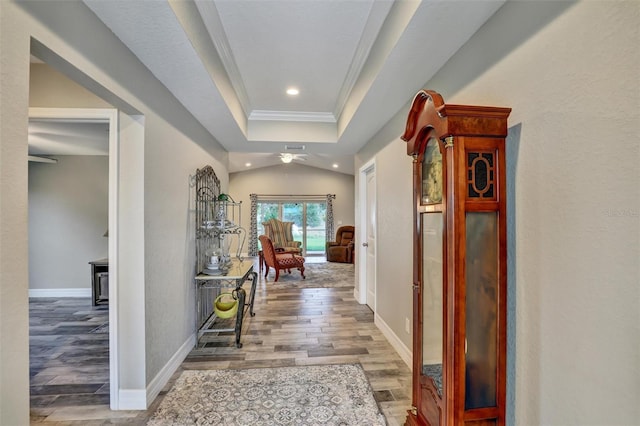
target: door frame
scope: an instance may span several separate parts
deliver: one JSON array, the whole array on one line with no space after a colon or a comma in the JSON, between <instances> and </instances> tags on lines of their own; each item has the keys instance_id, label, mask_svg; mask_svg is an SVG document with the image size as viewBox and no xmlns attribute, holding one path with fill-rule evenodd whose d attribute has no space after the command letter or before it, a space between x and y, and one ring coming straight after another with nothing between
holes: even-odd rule
<instances>
[{"instance_id":1,"label":"door frame","mask_svg":"<svg viewBox=\"0 0 640 426\"><path fill-rule=\"evenodd\" d=\"M367 220L367 176L369 172L376 170L376 161L374 157L359 168L358 182L359 194L358 198L359 202L359 225L357 228L356 250L358 254L358 284L354 289L354 298L361 304L366 304L367 288L366 276L367 266L367 251L362 249L362 245L365 241L364 237ZM377 247L374 247L374 252L377 260ZM374 287L378 286L374 281ZM377 288L376 289L376 300L377 298ZM377 209L377 204L373 207ZM377 237L375 243L377 246Z\"/></svg>"},{"instance_id":2,"label":"door frame","mask_svg":"<svg viewBox=\"0 0 640 426\"><path fill-rule=\"evenodd\" d=\"M118 282L119 272L118 258L119 226L118 213L119 150L119 139L118 110L113 108L51 108L29 107L29 119L39 119L55 121L82 122L104 122L109 124L109 178L108 224L109 236L108 246L109 268L109 365L110 387L110 407L113 411L119 408L119 375L120 363L118 345Z\"/></svg>"}]
</instances>

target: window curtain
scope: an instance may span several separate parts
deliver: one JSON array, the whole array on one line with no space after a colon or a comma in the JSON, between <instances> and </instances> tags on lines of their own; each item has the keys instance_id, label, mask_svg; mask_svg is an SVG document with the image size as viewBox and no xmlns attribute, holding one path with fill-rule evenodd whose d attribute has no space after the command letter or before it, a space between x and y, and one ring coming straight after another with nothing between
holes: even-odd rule
<instances>
[{"instance_id":1,"label":"window curtain","mask_svg":"<svg viewBox=\"0 0 640 426\"><path fill-rule=\"evenodd\" d=\"M257 222L257 208L258 194L250 194L251 209L250 214L250 219L251 223L250 228L250 234L248 250L248 256L258 256L258 249Z\"/></svg>"},{"instance_id":2,"label":"window curtain","mask_svg":"<svg viewBox=\"0 0 640 426\"><path fill-rule=\"evenodd\" d=\"M326 197L326 241L330 241L335 234L334 229L333 199L337 198L335 194L327 194Z\"/></svg>"},{"instance_id":3,"label":"window curtain","mask_svg":"<svg viewBox=\"0 0 640 426\"><path fill-rule=\"evenodd\" d=\"M257 215L259 194L250 194L251 209L250 213L251 221L249 237L248 254L250 256L257 256L258 254ZM337 196L334 194L326 194L326 240L330 240L335 235L334 224L333 201ZM316 195L262 195L263 198L272 198L282 200L288 197L297 197L304 200L314 197L323 197Z\"/></svg>"}]
</instances>

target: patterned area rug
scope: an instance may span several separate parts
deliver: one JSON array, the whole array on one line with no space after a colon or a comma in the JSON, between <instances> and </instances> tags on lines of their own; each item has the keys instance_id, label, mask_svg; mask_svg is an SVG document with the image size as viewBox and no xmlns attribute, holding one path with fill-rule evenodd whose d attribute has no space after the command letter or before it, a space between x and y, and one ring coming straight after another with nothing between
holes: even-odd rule
<instances>
[{"instance_id":1,"label":"patterned area rug","mask_svg":"<svg viewBox=\"0 0 640 426\"><path fill-rule=\"evenodd\" d=\"M385 419L379 410L364 372L359 364L248 369L238 370L187 370L183 372L147 424L152 425L249 425L253 426L302 425L369 425L386 425Z\"/></svg>"},{"instance_id":2,"label":"patterned area rug","mask_svg":"<svg viewBox=\"0 0 640 426\"><path fill-rule=\"evenodd\" d=\"M280 276L278 282L274 282L275 276L275 272L272 267L267 278L267 282L271 283L275 286L283 288L291 287L306 288L354 287L355 277L355 272L354 264L337 263L333 262L313 263L306 262L305 265L305 273L306 279L302 279L299 270L293 269L290 274L283 270L280 272ZM264 269L262 275L264 278Z\"/></svg>"}]
</instances>

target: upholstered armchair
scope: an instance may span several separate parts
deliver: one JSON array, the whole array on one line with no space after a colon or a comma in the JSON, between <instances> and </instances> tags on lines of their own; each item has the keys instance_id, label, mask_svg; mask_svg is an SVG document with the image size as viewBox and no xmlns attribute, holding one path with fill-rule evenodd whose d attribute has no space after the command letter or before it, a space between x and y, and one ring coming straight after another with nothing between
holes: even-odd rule
<instances>
[{"instance_id":1,"label":"upholstered armchair","mask_svg":"<svg viewBox=\"0 0 640 426\"><path fill-rule=\"evenodd\" d=\"M292 230L293 222L284 222L277 219L270 219L263 223L265 234L271 241L276 251L286 251L300 254L302 251L301 247L302 242L293 240Z\"/></svg>"},{"instance_id":2,"label":"upholstered armchair","mask_svg":"<svg viewBox=\"0 0 640 426\"><path fill-rule=\"evenodd\" d=\"M342 226L337 229L335 241L330 241L326 243L326 249L327 261L335 262L350 263L354 263L354 248L355 226Z\"/></svg>"},{"instance_id":3,"label":"upholstered armchair","mask_svg":"<svg viewBox=\"0 0 640 426\"><path fill-rule=\"evenodd\" d=\"M290 273L293 268L298 269L300 272L303 279L305 279L304 271L305 269L304 264L305 258L292 252L276 252L272 242L266 235L258 236L262 246L263 254L266 272L265 273L265 278L266 278L272 266L275 270L275 278L274 282L278 282L280 270L283 269Z\"/></svg>"}]
</instances>

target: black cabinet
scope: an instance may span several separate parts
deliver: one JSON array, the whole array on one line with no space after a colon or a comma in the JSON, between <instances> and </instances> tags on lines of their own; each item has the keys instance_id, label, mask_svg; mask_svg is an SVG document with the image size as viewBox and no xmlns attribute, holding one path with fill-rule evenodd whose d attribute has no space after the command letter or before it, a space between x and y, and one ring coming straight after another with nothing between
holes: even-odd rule
<instances>
[{"instance_id":1,"label":"black cabinet","mask_svg":"<svg viewBox=\"0 0 640 426\"><path fill-rule=\"evenodd\" d=\"M93 306L101 304L108 304L109 296L109 262L107 258L94 261L88 263L91 265L92 297L92 302Z\"/></svg>"}]
</instances>

